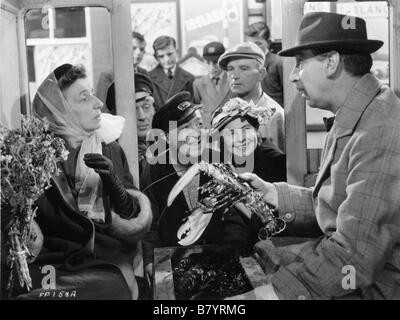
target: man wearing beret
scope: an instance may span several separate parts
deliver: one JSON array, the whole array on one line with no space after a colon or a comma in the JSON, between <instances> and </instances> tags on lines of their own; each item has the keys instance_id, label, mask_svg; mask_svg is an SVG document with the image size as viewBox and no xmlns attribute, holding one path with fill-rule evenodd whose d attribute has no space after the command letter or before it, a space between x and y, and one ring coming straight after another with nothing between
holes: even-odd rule
<instances>
[{"instance_id":1,"label":"man wearing beret","mask_svg":"<svg viewBox=\"0 0 400 320\"><path fill-rule=\"evenodd\" d=\"M227 99L230 94L230 86L226 72L219 67L218 62L219 57L225 52L225 48L221 42L210 42L203 48L203 56L209 68L209 74L200 78L195 80L193 84L194 102L203 105L203 117L206 127L210 127L211 121L211 113L217 108Z\"/></svg>"},{"instance_id":2,"label":"man wearing beret","mask_svg":"<svg viewBox=\"0 0 400 320\"><path fill-rule=\"evenodd\" d=\"M134 73L135 91L136 121L137 128L138 146L139 174L141 174L144 166L146 165L146 159L145 155L149 142L147 138L147 135L151 128L153 117L155 112L154 107L154 99L152 96L153 90L153 86L151 81L147 75L139 73ZM113 82L107 91L106 100L104 107L104 111L114 114L116 113L115 98L115 86Z\"/></svg>"},{"instance_id":3,"label":"man wearing beret","mask_svg":"<svg viewBox=\"0 0 400 320\"><path fill-rule=\"evenodd\" d=\"M219 64L222 69L227 71L229 81L231 90L234 95L248 102L252 100L257 107L262 107L268 110L269 117L266 117L263 124L258 128L262 138L267 140L277 146L281 151L285 151L284 118L284 110L276 101L271 98L262 90L261 83L266 75L266 70L264 66L265 60L265 54L257 45L251 42L244 42L226 51L219 59Z\"/></svg>"},{"instance_id":4,"label":"man wearing beret","mask_svg":"<svg viewBox=\"0 0 400 320\"><path fill-rule=\"evenodd\" d=\"M333 111L335 119L326 139L322 154L321 166L314 188L305 188L282 183L270 184L251 174L242 175L286 220L289 234L299 236L309 236L312 231L318 231L322 236L312 241L307 241L300 244L276 247L269 240L256 243L256 249L262 260L269 263L275 272L270 275L271 284L258 288L238 298L285 299L400 299L400 101L391 89L381 84L370 71L372 64L371 54L383 45L382 41L368 39L365 21L360 18L331 13L314 12L305 15L300 24L295 46L280 52L281 56L296 57L296 64L289 78L311 107Z\"/></svg>"}]
</instances>

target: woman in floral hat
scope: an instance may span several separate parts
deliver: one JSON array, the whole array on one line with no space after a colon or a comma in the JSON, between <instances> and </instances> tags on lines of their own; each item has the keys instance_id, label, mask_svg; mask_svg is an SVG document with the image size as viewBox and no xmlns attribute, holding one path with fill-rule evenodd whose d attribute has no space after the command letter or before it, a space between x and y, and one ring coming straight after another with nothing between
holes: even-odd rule
<instances>
[{"instance_id":1,"label":"woman in floral hat","mask_svg":"<svg viewBox=\"0 0 400 320\"><path fill-rule=\"evenodd\" d=\"M232 165L233 169L238 173L248 172L256 174L267 181L272 182L286 181L286 155L271 143L267 141L262 142L257 133L259 126L269 115L265 113L265 108L258 108L252 102L248 103L240 98L232 98L227 103L213 115L211 133L214 143L213 149L210 162L219 162ZM236 208L231 208L230 213L224 220L224 228L230 232L224 234L224 242L233 244L237 247L245 247L250 246L257 242L261 223L256 215L251 215L250 219L244 217L242 213L246 212L250 217L250 213L242 206L241 211Z\"/></svg>"},{"instance_id":2,"label":"woman in floral hat","mask_svg":"<svg viewBox=\"0 0 400 320\"><path fill-rule=\"evenodd\" d=\"M251 172L256 174L266 181L273 182L286 181L286 156L271 143L265 140L262 144L256 132L260 125L268 115L265 108L260 108L239 98L232 98L212 117L212 135L219 151L220 162L233 164L238 173L247 172Z\"/></svg>"},{"instance_id":3,"label":"woman in floral hat","mask_svg":"<svg viewBox=\"0 0 400 320\"><path fill-rule=\"evenodd\" d=\"M18 297L23 298L124 299L138 299L138 287L135 276L134 261L136 255L137 241L141 239L148 229L151 222L151 213L150 204L146 196L138 191L134 190L133 179L129 171L124 150L114 141L120 137L124 124L124 118L101 113L102 104L92 93L83 67L64 64L50 73L40 86L33 102L33 113L41 119L46 118L50 125L50 130L65 140L69 154L67 160L60 164L60 174L52 179L52 185L38 200L37 222L44 236L43 247L35 262L30 265L30 273L32 277L32 290Z\"/></svg>"}]
</instances>

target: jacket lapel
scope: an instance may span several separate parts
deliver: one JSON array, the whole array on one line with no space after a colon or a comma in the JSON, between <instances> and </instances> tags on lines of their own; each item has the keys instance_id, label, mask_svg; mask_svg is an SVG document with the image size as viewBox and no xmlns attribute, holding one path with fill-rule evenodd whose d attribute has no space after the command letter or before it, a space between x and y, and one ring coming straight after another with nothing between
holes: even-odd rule
<instances>
[{"instance_id":1,"label":"jacket lapel","mask_svg":"<svg viewBox=\"0 0 400 320\"><path fill-rule=\"evenodd\" d=\"M79 209L77 205L68 181L64 171L65 168L61 168L59 175L52 178L53 184L57 189L61 198L64 202L71 210L79 212Z\"/></svg>"},{"instance_id":2,"label":"jacket lapel","mask_svg":"<svg viewBox=\"0 0 400 320\"><path fill-rule=\"evenodd\" d=\"M204 77L204 81L206 92L206 94L212 99L218 95L217 91L213 83L211 78L208 76L207 75L205 79Z\"/></svg>"},{"instance_id":3,"label":"jacket lapel","mask_svg":"<svg viewBox=\"0 0 400 320\"><path fill-rule=\"evenodd\" d=\"M366 74L357 82L346 98L342 107L337 111L334 123L326 139L326 144L323 150L322 159L322 164L318 174L313 192L313 197L317 196L323 182L330 177L330 171L332 162L333 162L338 140L346 136L352 135L362 115L370 103L380 90L381 85L377 79L371 74ZM366 83L370 84L367 87Z\"/></svg>"},{"instance_id":4,"label":"jacket lapel","mask_svg":"<svg viewBox=\"0 0 400 320\"><path fill-rule=\"evenodd\" d=\"M332 131L332 136L330 135L327 136L326 145L325 149L324 147L324 152L322 156L322 165L318 173L315 185L313 192L313 197L317 196L323 182L330 177L330 171L331 165L333 161L337 143L337 140Z\"/></svg>"},{"instance_id":5,"label":"jacket lapel","mask_svg":"<svg viewBox=\"0 0 400 320\"><path fill-rule=\"evenodd\" d=\"M183 69L178 66L177 65L175 72L172 85L168 93L168 97L170 97L176 93L177 93L181 92L188 80L188 78L187 74L183 72Z\"/></svg>"},{"instance_id":6,"label":"jacket lapel","mask_svg":"<svg viewBox=\"0 0 400 320\"><path fill-rule=\"evenodd\" d=\"M152 78L153 84L160 88L160 90L164 92L167 96L169 94L170 86L170 81L160 65L158 65L154 70L151 76L152 76Z\"/></svg>"}]
</instances>

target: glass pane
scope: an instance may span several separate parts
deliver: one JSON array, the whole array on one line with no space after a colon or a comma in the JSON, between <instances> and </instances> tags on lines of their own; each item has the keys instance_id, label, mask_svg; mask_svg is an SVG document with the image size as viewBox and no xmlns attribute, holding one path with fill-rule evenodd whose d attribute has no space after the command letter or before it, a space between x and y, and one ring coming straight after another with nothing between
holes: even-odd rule
<instances>
[{"instance_id":1,"label":"glass pane","mask_svg":"<svg viewBox=\"0 0 400 320\"><path fill-rule=\"evenodd\" d=\"M26 32L28 39L35 38L49 38L49 26L48 21L49 17L47 9L33 9L28 11L25 18Z\"/></svg>"},{"instance_id":2,"label":"glass pane","mask_svg":"<svg viewBox=\"0 0 400 320\"><path fill-rule=\"evenodd\" d=\"M85 12L83 7L74 7L70 8L58 8L55 10L56 14L55 29L55 37L58 38L84 37L86 36L85 17Z\"/></svg>"},{"instance_id":3,"label":"glass pane","mask_svg":"<svg viewBox=\"0 0 400 320\"><path fill-rule=\"evenodd\" d=\"M36 92L37 88L48 74L57 67L65 63L76 64L81 64L85 67L89 81L94 89L98 88L98 83L103 73L113 75L110 14L108 10L102 7L73 7L69 8L58 8L54 10L55 14L48 15L54 17L55 23L51 22L50 26L54 26L54 39L48 36L44 39L29 38L27 42L27 48L29 77L30 99L32 101ZM28 15L26 18L26 25L28 25Z\"/></svg>"}]
</instances>

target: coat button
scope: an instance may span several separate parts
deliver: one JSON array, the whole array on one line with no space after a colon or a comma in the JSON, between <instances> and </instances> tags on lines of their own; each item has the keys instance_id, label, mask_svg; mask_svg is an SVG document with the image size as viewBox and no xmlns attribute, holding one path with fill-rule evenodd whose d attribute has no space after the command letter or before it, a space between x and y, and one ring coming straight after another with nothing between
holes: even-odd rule
<instances>
[{"instance_id":1,"label":"coat button","mask_svg":"<svg viewBox=\"0 0 400 320\"><path fill-rule=\"evenodd\" d=\"M289 220L288 221L292 219L293 215L292 213L286 213L284 216L285 220Z\"/></svg>"}]
</instances>

